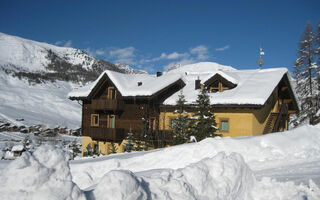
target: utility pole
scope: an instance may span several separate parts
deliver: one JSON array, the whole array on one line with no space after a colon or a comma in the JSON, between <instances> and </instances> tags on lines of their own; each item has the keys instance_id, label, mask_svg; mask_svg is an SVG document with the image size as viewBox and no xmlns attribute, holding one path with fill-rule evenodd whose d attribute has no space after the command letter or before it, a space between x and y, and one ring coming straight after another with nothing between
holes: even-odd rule
<instances>
[{"instance_id":1,"label":"utility pole","mask_svg":"<svg viewBox=\"0 0 320 200\"><path fill-rule=\"evenodd\" d=\"M261 69L263 64L264 64L264 59L261 57L264 56L264 52L262 48L262 45L260 45L259 50L259 59L258 57L257 64L259 65L259 69Z\"/></svg>"}]
</instances>

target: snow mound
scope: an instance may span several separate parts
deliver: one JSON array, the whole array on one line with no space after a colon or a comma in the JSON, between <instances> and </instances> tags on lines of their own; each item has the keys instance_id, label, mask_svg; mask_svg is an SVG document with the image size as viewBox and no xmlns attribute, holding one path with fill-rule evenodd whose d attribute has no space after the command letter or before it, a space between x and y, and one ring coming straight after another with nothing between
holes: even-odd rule
<instances>
[{"instance_id":1,"label":"snow mound","mask_svg":"<svg viewBox=\"0 0 320 200\"><path fill-rule=\"evenodd\" d=\"M129 171L125 170L117 170L115 171L111 171L104 175L102 179L101 179L99 183L93 191L93 195L95 199L99 200L100 199L125 199L130 200L143 199L147 199L147 193L143 187L142 188L142 183L141 181L136 175Z\"/></svg>"},{"instance_id":2,"label":"snow mound","mask_svg":"<svg viewBox=\"0 0 320 200\"><path fill-rule=\"evenodd\" d=\"M86 199L83 193L75 183L73 183L68 162L67 163L68 158L66 154L61 150L49 145L44 145L40 147L32 154L28 152L23 153L21 157L13 161L5 168L0 173L1 178L0 187L0 193L1 199Z\"/></svg>"},{"instance_id":3,"label":"snow mound","mask_svg":"<svg viewBox=\"0 0 320 200\"><path fill-rule=\"evenodd\" d=\"M228 156L224 153L220 153L212 158L207 158L181 169L174 170L170 169L153 170L141 173L134 174L133 172L126 170L111 171L105 174L92 192L92 197L96 199L186 199L248 199L249 192L253 187L255 180L252 172L244 162L240 154L232 154Z\"/></svg>"},{"instance_id":4,"label":"snow mound","mask_svg":"<svg viewBox=\"0 0 320 200\"><path fill-rule=\"evenodd\" d=\"M265 178L261 181L256 180L253 173L245 162L240 154L234 153L227 155L222 151L215 156L211 158L206 158L196 163L191 164L183 168L175 170L171 169L156 169L136 173L126 170L117 170L111 171L104 175L94 189L88 192L87 196L91 199L125 199L129 200L142 199L166 199L187 200L206 199L241 200L288 199L317 199L317 194L304 185L297 186L292 182L281 183L269 178ZM320 190L317 186L313 184L314 190Z\"/></svg>"},{"instance_id":5,"label":"snow mound","mask_svg":"<svg viewBox=\"0 0 320 200\"><path fill-rule=\"evenodd\" d=\"M167 169L156 171L150 174L146 173L142 178L149 186L149 190L151 191L151 199L238 199L248 199L248 193L253 187L255 180L252 172L242 159L241 155L234 153L228 156L223 151L212 158L207 158L183 168L177 170Z\"/></svg>"},{"instance_id":6,"label":"snow mound","mask_svg":"<svg viewBox=\"0 0 320 200\"><path fill-rule=\"evenodd\" d=\"M72 161L71 168L74 180L81 188L87 188L93 183L97 183L101 176L109 171L117 169L129 170L135 172L163 168L177 169L186 167L192 163L198 162L205 158L212 157L223 151L228 155L234 152L241 154L248 165L254 170L262 170L266 168L275 167L282 163L291 163L309 161L320 159L320 126L305 126L290 131L259 136L251 137L227 138L209 138L197 143L186 144L145 152L138 152L127 154L121 154L113 156L108 156L101 159Z\"/></svg>"}]
</instances>

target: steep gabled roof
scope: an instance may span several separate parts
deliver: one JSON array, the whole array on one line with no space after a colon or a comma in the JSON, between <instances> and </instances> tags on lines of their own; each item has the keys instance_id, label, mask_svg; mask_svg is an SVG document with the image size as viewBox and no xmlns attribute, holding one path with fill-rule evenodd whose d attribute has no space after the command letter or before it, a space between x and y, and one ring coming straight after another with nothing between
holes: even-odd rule
<instances>
[{"instance_id":1,"label":"steep gabled roof","mask_svg":"<svg viewBox=\"0 0 320 200\"><path fill-rule=\"evenodd\" d=\"M155 75L143 74L124 74L112 71L106 70L101 74L97 80L81 88L75 90L69 93L68 95L70 99L84 99L88 98L99 84L107 77L109 78L121 94L121 95L125 97L136 96L151 96L157 93L167 87L182 80L182 76L179 74L171 74L169 75L156 77Z\"/></svg>"}]
</instances>

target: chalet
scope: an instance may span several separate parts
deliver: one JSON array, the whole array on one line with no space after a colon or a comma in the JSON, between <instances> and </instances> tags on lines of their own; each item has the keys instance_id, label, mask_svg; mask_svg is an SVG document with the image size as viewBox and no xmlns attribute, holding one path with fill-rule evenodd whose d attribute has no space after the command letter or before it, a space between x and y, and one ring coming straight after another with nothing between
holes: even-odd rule
<instances>
[{"instance_id":1,"label":"chalet","mask_svg":"<svg viewBox=\"0 0 320 200\"><path fill-rule=\"evenodd\" d=\"M70 100L77 100L82 102L82 149L86 148L88 144L95 145L101 153L108 154L111 143L116 144L119 152L123 151L123 147L127 133L137 134L142 130L143 126L142 120L148 120L148 131L155 147L161 147L167 145L170 129L171 120L178 116L174 113L180 89L186 97L186 113L191 116L193 112L193 107L201 87L207 88L219 130L217 131L224 136L236 137L241 136L255 136L288 129L290 114L298 112L298 105L290 83L290 77L286 68L277 68L258 70L236 70L231 67L222 66L215 63L198 63L196 64L188 65L163 73L159 72L155 75L143 74L123 74L111 71L104 71L96 81L82 88L72 91L69 95Z\"/></svg>"}]
</instances>

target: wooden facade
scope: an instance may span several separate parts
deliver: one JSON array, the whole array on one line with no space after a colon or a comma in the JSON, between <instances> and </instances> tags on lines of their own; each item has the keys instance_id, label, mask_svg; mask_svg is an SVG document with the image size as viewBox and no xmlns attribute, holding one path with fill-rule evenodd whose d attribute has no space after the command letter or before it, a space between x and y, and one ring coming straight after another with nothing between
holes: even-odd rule
<instances>
[{"instance_id":1,"label":"wooden facade","mask_svg":"<svg viewBox=\"0 0 320 200\"><path fill-rule=\"evenodd\" d=\"M151 96L145 96L123 97L116 87L106 75L100 81L89 96L89 98L81 99L83 101L82 110L82 136L87 136L98 141L122 143L121 142L126 138L128 133L138 134L141 132L143 124L142 119L148 120L148 132L150 135L150 139L153 140L154 146L163 146L170 136L164 131L159 130L159 123L160 106L167 97L180 90L184 85L183 81L180 80L172 84Z\"/></svg>"}]
</instances>

